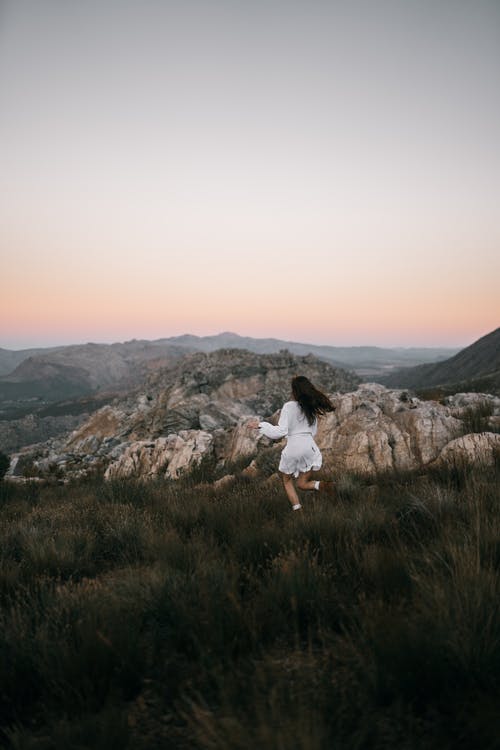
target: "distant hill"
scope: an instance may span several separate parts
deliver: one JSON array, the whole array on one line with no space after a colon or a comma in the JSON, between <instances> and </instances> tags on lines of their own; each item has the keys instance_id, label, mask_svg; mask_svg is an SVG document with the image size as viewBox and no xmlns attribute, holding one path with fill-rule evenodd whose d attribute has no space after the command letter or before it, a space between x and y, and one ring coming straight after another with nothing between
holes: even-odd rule
<instances>
[{"instance_id":1,"label":"distant hill","mask_svg":"<svg viewBox=\"0 0 500 750\"><path fill-rule=\"evenodd\" d=\"M73 345L46 349L33 349L16 352L0 348L0 370L5 373L0 378L0 402L16 402L21 400L38 399L49 402L86 396L103 389L131 387L137 384L152 370L172 364L182 356L197 351L208 353L221 349L244 349L256 354L273 354L286 349L291 353L300 356L311 354L334 366L355 371L358 376L369 379L396 367L444 359L457 350L432 348L385 348L370 346L343 347L327 346L265 338L242 337L235 333L224 332L216 335L201 337L188 334L151 341L135 340L122 343Z\"/></svg>"},{"instance_id":2,"label":"distant hill","mask_svg":"<svg viewBox=\"0 0 500 750\"><path fill-rule=\"evenodd\" d=\"M209 352L222 348L238 348L261 354L275 353L286 348L291 353L301 356L312 354L335 365L353 370L362 377L369 377L376 373L381 373L393 368L443 360L456 353L458 348L408 347L398 347L388 348L373 346L355 346L345 347L321 345L269 338L260 338L244 337L232 332L224 332L216 335L200 337L188 334L160 340L183 346L189 346L194 350Z\"/></svg>"},{"instance_id":3,"label":"distant hill","mask_svg":"<svg viewBox=\"0 0 500 750\"><path fill-rule=\"evenodd\" d=\"M30 357L40 354L46 355L65 347L57 347L55 348L34 348L19 350L11 350L0 348L0 377L8 374L14 371L17 366Z\"/></svg>"},{"instance_id":4,"label":"distant hill","mask_svg":"<svg viewBox=\"0 0 500 750\"><path fill-rule=\"evenodd\" d=\"M93 344L66 346L51 350L43 350L27 357L10 374L0 377L0 401L35 398L52 401L81 397L105 388L110 388L137 385L151 370L169 365L191 350L189 347L179 347L174 344L139 341L133 341L117 344Z\"/></svg>"},{"instance_id":5,"label":"distant hill","mask_svg":"<svg viewBox=\"0 0 500 750\"><path fill-rule=\"evenodd\" d=\"M378 382L390 387L398 387L418 389L426 389L440 387L446 392L468 391L500 393L500 327L484 336L452 357L442 362L431 364L424 364L410 368L404 368L378 378Z\"/></svg>"}]
</instances>

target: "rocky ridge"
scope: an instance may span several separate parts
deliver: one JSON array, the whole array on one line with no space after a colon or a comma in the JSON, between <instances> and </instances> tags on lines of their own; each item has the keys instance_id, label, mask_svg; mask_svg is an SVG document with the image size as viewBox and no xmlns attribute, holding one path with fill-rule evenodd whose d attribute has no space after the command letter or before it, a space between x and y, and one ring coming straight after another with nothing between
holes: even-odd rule
<instances>
[{"instance_id":1,"label":"rocky ridge","mask_svg":"<svg viewBox=\"0 0 500 750\"><path fill-rule=\"evenodd\" d=\"M276 354L260 355L237 349L223 349L212 353L195 353L185 356L174 366L153 371L142 386L126 397L115 399L108 405L99 410L70 435L26 448L15 457L15 472L24 474L33 462L35 470L46 471L50 468L78 476L98 466L107 466L136 442L150 443L158 438L184 435L189 447L193 431L208 431L213 437L214 450L220 455L222 444L228 443L232 431L242 417L258 413L267 414L275 412L290 395L290 379L297 373L304 373L323 390L349 391L361 381L354 373L335 367L310 355L301 357L283 351Z\"/></svg>"},{"instance_id":2,"label":"rocky ridge","mask_svg":"<svg viewBox=\"0 0 500 750\"><path fill-rule=\"evenodd\" d=\"M152 373L142 389L99 410L67 437L29 448L14 458L11 475L52 471L68 477L82 476L98 468L109 478L166 476L175 479L205 458L215 467L230 469L235 462L252 464L251 473L258 473L259 460L268 452L277 468L279 450L285 442L273 443L248 425L253 417L277 419L281 405L290 397L290 379L294 374L303 373L330 395L337 410L321 419L316 440L323 454L325 472L359 472L367 475L385 471L418 469L455 457L492 461L500 446L500 436L494 432L500 427L500 398L484 394L455 394L442 403L420 400L403 390L392 390L375 383L360 384L357 376L329 365L312 356L298 357L286 351L271 355L256 355L243 350L228 349L212 353L194 353L169 370ZM466 415L474 407L488 405L484 432L464 437Z\"/></svg>"}]
</instances>

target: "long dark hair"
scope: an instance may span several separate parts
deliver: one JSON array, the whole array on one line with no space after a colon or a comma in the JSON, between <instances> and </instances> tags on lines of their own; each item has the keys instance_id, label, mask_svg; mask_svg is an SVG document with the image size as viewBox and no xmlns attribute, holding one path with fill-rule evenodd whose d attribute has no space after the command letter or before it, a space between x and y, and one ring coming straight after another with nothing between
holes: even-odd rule
<instances>
[{"instance_id":1,"label":"long dark hair","mask_svg":"<svg viewBox=\"0 0 500 750\"><path fill-rule=\"evenodd\" d=\"M335 407L327 396L314 386L306 376L297 376L292 379L291 386L293 395L307 419L309 425L312 425L315 419L324 413L334 411Z\"/></svg>"}]
</instances>

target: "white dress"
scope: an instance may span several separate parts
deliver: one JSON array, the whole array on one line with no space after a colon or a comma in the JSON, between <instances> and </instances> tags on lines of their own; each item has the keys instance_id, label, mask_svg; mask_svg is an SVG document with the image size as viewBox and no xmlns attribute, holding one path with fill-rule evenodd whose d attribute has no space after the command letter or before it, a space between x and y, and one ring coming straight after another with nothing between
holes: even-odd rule
<instances>
[{"instance_id":1,"label":"white dress","mask_svg":"<svg viewBox=\"0 0 500 750\"><path fill-rule=\"evenodd\" d=\"M281 454L279 470L286 474L293 474L296 478L300 473L312 470L320 470L322 463L322 455L314 440L317 429L317 418L310 426L297 401L288 401L283 405L277 427L267 422L259 422L260 433L272 439L287 437L287 444Z\"/></svg>"}]
</instances>

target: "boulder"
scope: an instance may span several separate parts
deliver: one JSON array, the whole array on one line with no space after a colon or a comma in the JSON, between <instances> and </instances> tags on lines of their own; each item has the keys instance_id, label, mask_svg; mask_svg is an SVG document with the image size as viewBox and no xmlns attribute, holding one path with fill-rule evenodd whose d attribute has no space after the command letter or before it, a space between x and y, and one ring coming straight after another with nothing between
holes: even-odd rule
<instances>
[{"instance_id":1,"label":"boulder","mask_svg":"<svg viewBox=\"0 0 500 750\"><path fill-rule=\"evenodd\" d=\"M494 415L500 415L500 397L491 394L471 392L472 393L458 393L448 396L443 399L443 404L449 406L452 414L456 416L461 416L466 409L482 406L486 404L490 406Z\"/></svg>"},{"instance_id":2,"label":"boulder","mask_svg":"<svg viewBox=\"0 0 500 750\"><path fill-rule=\"evenodd\" d=\"M212 485L213 489L217 492L222 492L234 484L237 478L232 474L228 474L215 481Z\"/></svg>"},{"instance_id":3,"label":"boulder","mask_svg":"<svg viewBox=\"0 0 500 750\"><path fill-rule=\"evenodd\" d=\"M120 430L124 415L122 411L109 405L100 409L96 412L80 427L76 430L72 432L66 442L67 449L77 452L84 453L94 453L105 438L114 437Z\"/></svg>"},{"instance_id":4,"label":"boulder","mask_svg":"<svg viewBox=\"0 0 500 750\"><path fill-rule=\"evenodd\" d=\"M205 431L187 430L151 441L137 441L130 444L115 461L110 464L105 473L105 479L118 479L132 477L150 478L160 476L176 479L183 472L198 464L205 455L209 455L213 449L213 438L211 434Z\"/></svg>"},{"instance_id":5,"label":"boulder","mask_svg":"<svg viewBox=\"0 0 500 750\"><path fill-rule=\"evenodd\" d=\"M241 471L241 475L248 478L254 478L259 476L259 470L255 460L252 460L250 464Z\"/></svg>"},{"instance_id":6,"label":"boulder","mask_svg":"<svg viewBox=\"0 0 500 750\"><path fill-rule=\"evenodd\" d=\"M323 453L323 465L334 470L344 470L368 474L391 470L410 470L424 465L435 459L446 444L461 433L461 421L452 416L448 408L432 401L421 401L408 395L405 391L389 390L378 384L367 383L360 386L355 392L331 396L337 411L326 415L320 421L316 441Z\"/></svg>"},{"instance_id":7,"label":"boulder","mask_svg":"<svg viewBox=\"0 0 500 750\"><path fill-rule=\"evenodd\" d=\"M500 451L500 435L488 432L481 433L471 433L451 441L444 447L437 458L432 464L432 466L441 467L448 465L459 464L470 464L478 466L493 466L498 458Z\"/></svg>"},{"instance_id":8,"label":"boulder","mask_svg":"<svg viewBox=\"0 0 500 750\"><path fill-rule=\"evenodd\" d=\"M451 414L463 420L467 431L467 427L471 428L471 421L475 422L477 427L485 431L500 432L500 397L491 394L481 393L460 393L446 397L443 401L450 409Z\"/></svg>"},{"instance_id":9,"label":"boulder","mask_svg":"<svg viewBox=\"0 0 500 750\"><path fill-rule=\"evenodd\" d=\"M226 457L229 463L246 456L253 456L256 454L258 445L263 439L258 430L249 426L250 421L254 421L255 417L250 416L246 416L241 418L235 428L233 429Z\"/></svg>"}]
</instances>

